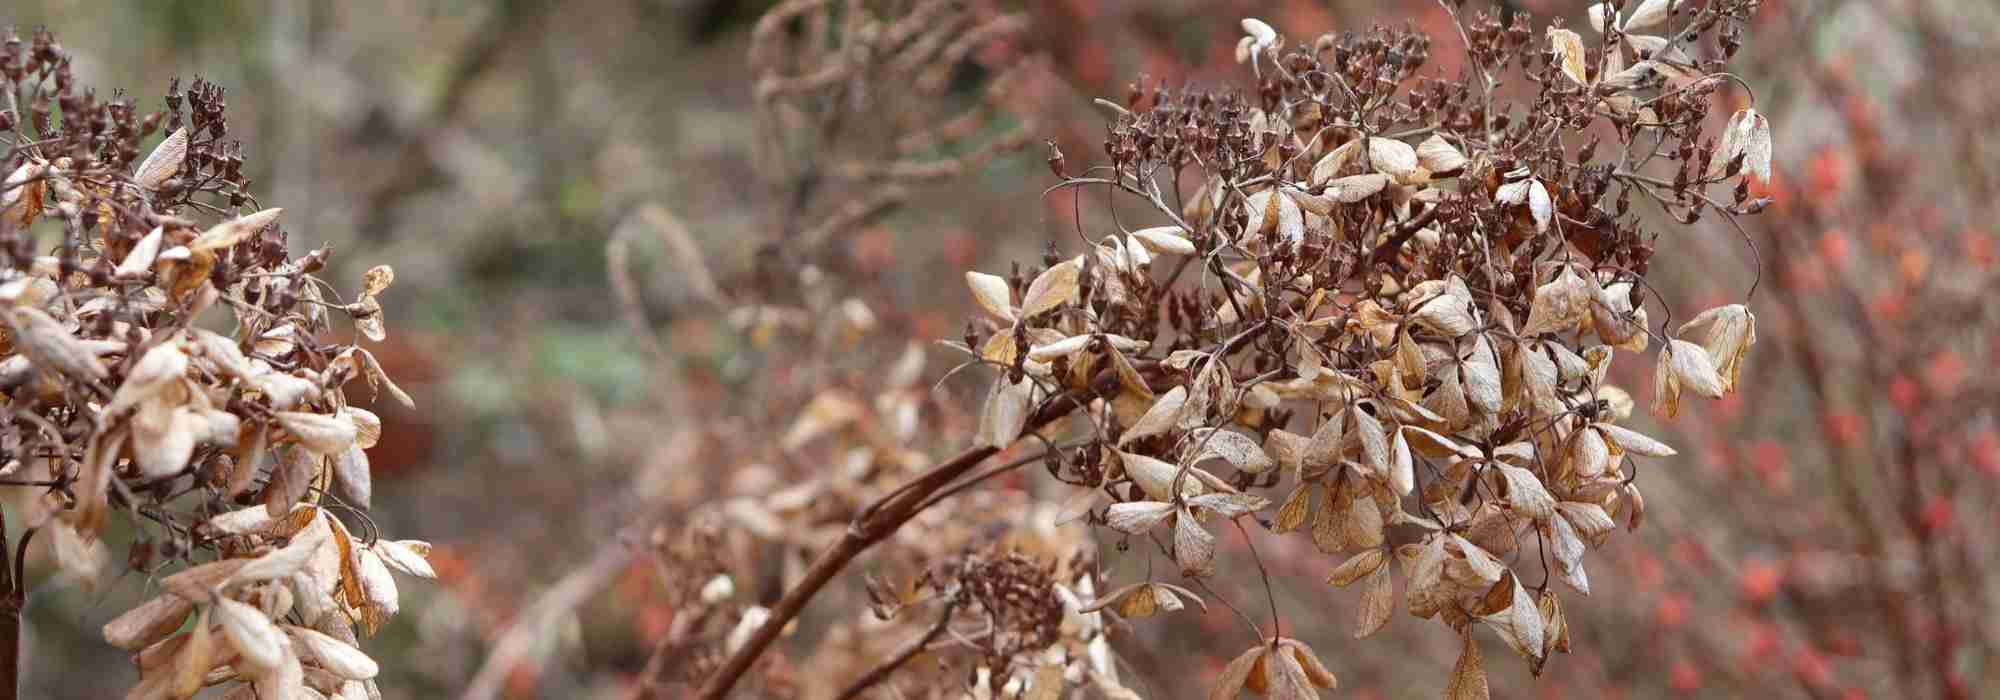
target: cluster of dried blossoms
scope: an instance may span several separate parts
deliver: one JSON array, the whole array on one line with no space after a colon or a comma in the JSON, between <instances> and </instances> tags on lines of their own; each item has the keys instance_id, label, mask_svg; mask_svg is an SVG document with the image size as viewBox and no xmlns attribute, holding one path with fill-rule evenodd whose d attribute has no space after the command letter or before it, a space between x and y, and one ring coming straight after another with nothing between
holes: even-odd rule
<instances>
[{"instance_id":1,"label":"cluster of dried blossoms","mask_svg":"<svg viewBox=\"0 0 2000 700\"><path fill-rule=\"evenodd\" d=\"M1555 582L1588 595L1585 552L1645 513L1633 458L1672 456L1672 448L1622 425L1634 408L1630 394L1606 382L1615 355L1659 345L1652 412L1672 418L1685 391L1713 399L1734 391L1755 322L1743 304L1710 309L1679 325L1644 280L1656 252L1673 239L1643 228L1631 200L1650 201L1680 222L1757 213L1748 180L1769 175L1769 125L1751 109L1733 115L1718 137L1709 135L1711 94L1737 81L1722 70L1757 2L1644 0L1592 6L1592 39L1555 25L1538 38L1521 12L1510 25L1450 5L1469 59L1461 80L1422 77L1431 39L1408 30L1350 31L1291 48L1264 22L1246 19L1238 54L1258 78L1248 94L1132 90L1107 130L1108 166L1072 176L1058 153L1049 162L1066 186L1137 203L1165 224L1097 237L1080 256L1048 255L1041 270L966 275L986 319L967 330L962 350L1000 372L985 403L979 440L1000 449L1043 426L1052 406L1077 404L1088 425L1087 445L1062 451L1052 473L1075 487L1090 520L1171 557L1193 586L1217 575L1215 527L1254 517L1279 533L1297 532L1340 560L1329 582L1363 587L1356 637L1380 631L1396 606L1396 570L1404 578L1402 608L1463 635L1466 647L1448 694L1484 697L1486 682L1472 634L1482 624L1537 671L1571 644ZM1211 697L1233 697L1240 691L1308 698L1335 678L1300 641L1258 630L1259 641L1226 668ZM1120 587L1096 605L1130 618L1176 608L1192 592L1151 579ZM1649 300L1667 316L1653 328Z\"/></svg>"},{"instance_id":2,"label":"cluster of dried blossoms","mask_svg":"<svg viewBox=\"0 0 2000 700\"><path fill-rule=\"evenodd\" d=\"M258 211L242 172L242 147L230 139L222 88L202 81L169 90L164 112L142 113L131 100L104 100L73 82L68 56L47 31L24 40L10 30L0 45L0 144L6 145L0 200L0 395L8 419L0 425L0 484L31 491L17 555L41 532L62 571L87 583L99 580L109 561L102 535L119 519L134 535L127 566L160 579L164 592L104 626L107 641L133 653L140 677L129 698L186 698L212 686L233 686L224 697L373 697L377 664L358 649L357 632L368 633L398 609L392 570L428 577L427 544L351 532L335 508L364 520L371 490L366 450L381 436L378 417L350 404L344 387L355 379L409 403L360 342L384 338L379 297L393 280L388 266L368 271L362 294L350 303L318 277L331 249L291 258L277 208ZM7 563L14 612L19 610L22 561ZM166 137L141 160L141 142L163 130ZM351 333L335 328L339 317L351 320Z\"/></svg>"}]
</instances>

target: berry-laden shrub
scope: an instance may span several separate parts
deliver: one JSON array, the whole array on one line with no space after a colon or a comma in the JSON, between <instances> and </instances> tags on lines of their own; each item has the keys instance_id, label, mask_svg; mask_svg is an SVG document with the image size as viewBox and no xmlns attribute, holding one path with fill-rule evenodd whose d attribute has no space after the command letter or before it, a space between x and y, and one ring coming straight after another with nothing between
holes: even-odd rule
<instances>
[{"instance_id":1,"label":"berry-laden shrub","mask_svg":"<svg viewBox=\"0 0 2000 700\"><path fill-rule=\"evenodd\" d=\"M386 336L379 299L394 279L387 265L368 270L352 300L320 278L330 247L292 258L278 208L264 208L249 191L242 143L231 140L223 88L204 81L170 87L163 111L145 112L131 99L104 100L72 79L70 57L46 30L24 40L10 29L0 45L0 144L6 145L0 197L0 373L0 486L32 491L15 546L0 532L1 655L6 698L15 691L26 546L47 541L63 574L91 586L110 563L102 535L117 521L135 536L126 563L158 579L165 591L105 625L104 639L132 654L139 676L130 698L188 698L208 687L227 687L224 698L379 697L372 680L379 666L357 642L398 610L394 571L430 577L426 542L385 539L366 518L371 489L367 449L379 440L381 423L373 413L351 404L345 388L354 380L409 405L362 343ZM161 132L167 133L142 159L140 145Z\"/></svg>"}]
</instances>

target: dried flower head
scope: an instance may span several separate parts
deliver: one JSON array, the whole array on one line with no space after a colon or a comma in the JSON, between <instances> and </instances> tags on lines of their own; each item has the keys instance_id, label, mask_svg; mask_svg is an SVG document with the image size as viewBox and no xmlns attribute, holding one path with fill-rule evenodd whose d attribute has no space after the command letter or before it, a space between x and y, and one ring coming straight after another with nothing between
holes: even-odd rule
<instances>
[{"instance_id":1,"label":"dried flower head","mask_svg":"<svg viewBox=\"0 0 2000 700\"><path fill-rule=\"evenodd\" d=\"M135 654L140 678L130 697L190 697L208 686L234 686L230 695L373 697L377 664L358 648L357 635L371 632L399 607L391 570L431 578L427 543L353 535L334 508L365 518L371 488L366 451L380 438L381 420L350 402L345 388L356 378L409 404L361 341L383 337L380 302L394 275L386 265L370 270L358 301L343 304L319 277L330 249L292 258L280 209L259 206L242 172L244 145L231 139L223 88L205 81L170 86L164 111L144 113L132 99L103 100L71 79L70 57L46 30L25 41L9 29L0 45L5 185L0 215L0 320L0 390L11 418L0 429L10 486L43 492L22 519L25 539L46 531L63 572L90 585L107 567L101 535L112 518L129 520L138 537L133 566L148 569L155 550L172 553L163 592L104 626L105 640ZM60 241L49 256L36 248L47 232ZM143 141L166 133L141 159ZM16 101L32 94L27 119Z\"/></svg>"},{"instance_id":2,"label":"dried flower head","mask_svg":"<svg viewBox=\"0 0 2000 700\"><path fill-rule=\"evenodd\" d=\"M1106 469L1083 486L1111 499L1090 517L1120 536L1156 545L1193 582L1221 576L1214 529L1278 505L1272 530L1302 533L1337 559L1329 582L1362 588L1356 637L1388 625L1402 577L1402 608L1465 635L1482 625L1539 671L1571 643L1553 582L1589 594L1585 554L1642 509L1632 459L1674 455L1674 449L1621 425L1631 402L1609 381L1617 350L1640 353L1659 340L1654 412L1671 417L1684 391L1715 399L1736 388L1755 322L1742 303L1706 311L1671 333L1671 314L1645 280L1665 242L1629 205L1638 198L1686 224L1711 211L1730 218L1758 211L1740 177L1769 178L1769 124L1747 109L1709 138L1711 94L1735 81L1720 69L1733 44L1706 52L1706 40L1737 36L1756 2L1680 3L1652 0L1593 8L1594 39L1555 25L1537 43L1522 13L1511 23L1452 12L1471 62L1454 80L1424 74L1432 39L1409 29L1347 32L1291 47L1265 22L1244 19L1238 61L1250 63L1254 82L1246 91L1141 92L1110 119L1103 176L1064 178L1064 187L1104 189L1147 212L1136 231L1075 232L1091 246L1010 277L971 271L966 279L983 314L958 350L995 371L980 441L999 448L1024 435L1060 439L1031 420L1039 407L1072 400ZM1310 652L1245 617L1260 642L1226 669L1214 693L1310 697L1332 679ZM1178 603L1179 593L1150 578L1120 587L1092 608L1143 617ZM1484 696L1483 661L1470 641L1451 682L1457 697ZM1655 328L1647 313L1653 304L1670 319Z\"/></svg>"}]
</instances>

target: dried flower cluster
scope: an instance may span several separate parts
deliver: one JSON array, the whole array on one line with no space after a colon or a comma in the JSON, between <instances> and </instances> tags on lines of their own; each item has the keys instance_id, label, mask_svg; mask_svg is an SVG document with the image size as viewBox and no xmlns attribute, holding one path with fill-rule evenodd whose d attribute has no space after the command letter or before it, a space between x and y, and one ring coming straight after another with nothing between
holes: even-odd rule
<instances>
[{"instance_id":1,"label":"dried flower cluster","mask_svg":"<svg viewBox=\"0 0 2000 700\"><path fill-rule=\"evenodd\" d=\"M1615 353L1658 349L1653 413L1671 418L1685 393L1714 398L1735 391L1756 320L1741 303L1708 310L1680 324L1644 278L1667 232L1645 230L1633 199L1684 223L1759 212L1749 184L1771 172L1769 124L1753 110L1711 115L1714 97L1741 81L1722 71L1757 3L1648 1L1594 6L1591 36L1452 12L1468 65L1454 80L1425 75L1432 39L1414 31L1376 28L1293 46L1265 22L1245 19L1237 55L1256 79L1245 93L1132 88L1107 127L1106 164L1079 173L1053 148L1048 163L1068 193L1106 195L1116 229L1092 236L1077 219L1081 255L1051 246L1038 267L964 276L982 315L951 346L997 374L978 413L973 448L926 467L927 426L952 426L950 410L922 400L921 356L871 362L861 341L876 319L802 255L791 276L766 275L763 298L739 300L735 319L760 349L779 333L795 334L807 359L772 375L809 388L778 444L728 447L733 497L705 504L661 530L665 566L681 569L676 619L654 658L693 658L681 676L715 699L744 684L772 697L856 697L879 685L944 697L1130 696L1106 637L1126 621L1223 603L1256 641L1222 672L1211 696L1311 697L1337 685L1336 667L1286 630L1275 600L1264 625L1209 584L1249 569L1220 567L1219 528L1235 528L1269 589L1250 525L1301 535L1329 555L1330 584L1363 588L1357 637L1382 630L1398 607L1449 627L1465 645L1448 687L1453 698L1488 695L1475 629L1486 627L1537 671L1571 645L1556 582L1588 594L1585 552L1645 513L1633 458L1672 456L1669 446L1624 426L1635 400L1608 382ZM799 648L767 654L839 574L872 549L866 602L846 594L843 609L868 612ZM973 489L1038 464L1071 496L1063 507L1024 492ZM759 26L833 35L827 2L784 4ZM845 95L877 86L838 80L850 66L774 82ZM824 99L799 122L833 134L850 114ZM1117 541L1115 555L1052 523L1080 520ZM847 27L869 37L898 36L911 19L870 24L865 16ZM1138 579L1111 582L1096 562L1130 557ZM852 683L814 686L799 679L805 665ZM805 193L822 175L810 159L795 171ZM781 434L766 427L736 425L733 434ZM898 179L880 175L875 183L899 198ZM738 588L760 579L781 584L756 593ZM1151 224L1130 221L1133 202Z\"/></svg>"},{"instance_id":2,"label":"dried flower cluster","mask_svg":"<svg viewBox=\"0 0 2000 700\"><path fill-rule=\"evenodd\" d=\"M131 99L102 100L72 79L69 57L49 32L38 31L25 41L9 29L0 45L0 144L6 145L0 200L0 378L8 420L0 425L0 483L35 493L6 580L17 614L25 545L41 532L63 572L90 585L111 565L102 536L117 518L136 534L126 566L161 578L164 592L104 626L107 641L132 653L140 676L131 698L186 698L212 686L231 686L224 697L373 697L377 664L358 648L357 633L368 634L398 609L393 570L429 578L426 543L383 539L369 527L357 535L334 511L346 511L365 524L371 488L367 450L380 438L381 420L351 403L344 387L354 380L410 404L360 342L385 337L379 301L394 277L386 265L367 272L359 298L344 302L319 273L332 251L325 247L293 259L278 209L259 209L243 174L242 144L230 140L224 90L205 81L169 88L165 111L143 113ZM166 136L141 160L141 143L164 130Z\"/></svg>"},{"instance_id":3,"label":"dried flower cluster","mask_svg":"<svg viewBox=\"0 0 2000 700\"><path fill-rule=\"evenodd\" d=\"M1686 224L1713 210L1726 218L1758 212L1749 181L1770 173L1770 129L1761 115L1744 109L1715 138L1706 134L1711 94L1734 80L1721 70L1757 2L1645 2L1593 6L1594 41L1556 25L1538 37L1522 13L1507 27L1485 14L1459 23L1471 66L1461 81L1423 77L1431 39L1407 29L1326 35L1294 49L1263 21L1246 20L1238 55L1258 77L1250 94L1132 90L1108 130L1109 166L1072 176L1059 153L1049 163L1065 186L1137 202L1166 223L1092 238L1081 256L1049 255L1040 270L966 276L985 319L968 329L961 350L999 371L985 404L978 440L1000 449L1035 431L1050 405L1084 403L1089 445L1053 471L1079 487L1090 521L1157 546L1195 583L1218 575L1216 527L1274 508L1268 527L1309 537L1322 552L1340 557L1329 582L1363 587L1356 637L1370 636L1390 621L1400 570L1403 609L1466 636L1483 625L1539 671L1570 643L1555 582L1588 595L1585 554L1624 522L1637 528L1646 512L1633 459L1674 455L1665 444L1623 426L1634 399L1606 381L1615 355L1659 345L1651 412L1672 418L1685 392L1715 399L1735 390L1756 321L1743 304L1712 308L1679 325L1649 321L1646 272L1667 239L1642 227L1631 200L1651 201ZM1335 681L1309 648L1245 619L1261 640L1227 669L1211 696L1310 697ZM1149 614L1167 588L1151 580L1122 587L1113 608ZM1481 663L1471 644L1451 683L1457 696L1486 694Z\"/></svg>"}]
</instances>

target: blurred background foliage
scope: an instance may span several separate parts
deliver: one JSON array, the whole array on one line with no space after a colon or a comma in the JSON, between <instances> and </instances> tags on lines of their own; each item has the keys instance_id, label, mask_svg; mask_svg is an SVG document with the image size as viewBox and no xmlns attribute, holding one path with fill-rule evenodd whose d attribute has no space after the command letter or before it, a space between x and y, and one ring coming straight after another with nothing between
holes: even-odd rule
<instances>
[{"instance_id":1,"label":"blurred background foliage","mask_svg":"<svg viewBox=\"0 0 2000 700\"><path fill-rule=\"evenodd\" d=\"M337 280L352 286L371 263L397 267L385 363L421 406L413 412L378 403L388 424L377 456L376 520L388 531L436 542L437 586L409 585L402 615L371 642L389 697L448 697L467 684L499 631L536 595L618 533L642 503L627 484L653 468L698 475L717 466L682 462L663 440L676 418L700 414L722 392L748 392L766 366L699 301L667 248L639 235L634 269L648 322L663 334L666 358L651 357L621 319L606 272L606 245L621 227L655 227L638 211L659 204L686 222L710 269L725 281L749 269L781 202L754 165L747 35L769 3L702 0L210 2L11 0L0 24L57 29L84 84L129 91L151 110L174 75L224 84L262 203L283 207L295 246L334 245ZM1886 654L1879 629L1848 628L1847 649L1792 619L1819 611L1803 599L1769 603L1770 591L1804 580L1815 560L1792 535L1829 510L1824 421L1804 398L1778 392L1749 418L1742 407L1716 409L1709 427L1681 433L1682 456L1644 473L1657 521L1615 547L1612 592L1568 612L1576 632L1605 639L1561 681L1536 683L1514 664L1495 664L1495 688L1551 696L1739 695L1767 685L1783 697L1900 696L1904 689L1860 660ZM1738 66L1778 133L1780 217L1756 235L1851 239L1882 256L1900 235L1966 236L1960 259L1991 266L1995 147L1977 132L2000 117L1990 73L2000 22L1990 2L1768 2ZM1212 86L1241 75L1231 60L1239 17L1259 16L1296 39L1369 24L1410 22L1433 33L1437 70L1456 74L1456 36L1435 3L1387 1L1020 0L1003 4L1034 22L1022 51L1053 59L1027 91L1039 139L1053 139L1076 165L1100 160L1101 118L1089 98L1121 99L1134 76ZM958 274L1035 258L1047 241L1071 236L1071 203L1040 191L1051 183L1040 146L996 159L836 244L842 270L867 279L865 298L887 332L917 339L954 338L970 306ZM642 562L538 641L548 663L515 669L506 686L517 697L622 697L672 613L648 601L657 573ZM96 628L149 585L136 571L95 593L45 586L30 599L29 698L106 698L130 680L127 662L98 642ZM1348 688L1370 697L1431 697L1457 643L1392 624L1393 645L1316 643ZM1705 307L1748 286L1748 265L1696 264L1740 259L1738 235L1712 220L1697 228L1699 254L1675 256L1668 295ZM1231 651L1175 623L1149 627L1151 659L1213 658L1175 668L1185 682L1208 680ZM1993 687L1991 642L1953 646L1942 671L1968 688ZM1325 640L1343 640L1352 598L1309 586L1285 593L1293 610L1331 610ZM1961 362L1974 373L1994 371L1991 314L1975 317ZM1970 527L1992 528L1990 485L1947 501ZM1991 407L1966 430L1965 470L1993 451ZM1991 582L1982 574L1966 597L1988 603L1969 638L1994 634ZM1796 358L1760 347L1752 371L1785 378ZM1581 4L1546 0L1505 4L1581 21ZM1848 375L1854 413L1873 418L1865 376ZM1766 247L1765 285L1798 280ZM1291 551L1308 582L1332 565ZM953 96L972 102L984 83L971 73ZM1762 339L1774 347L1799 326L1771 325ZM1424 655L1423 671L1398 668L1405 652ZM1854 113L1872 114L1875 136L1857 130ZM1898 220L1839 219L1869 209ZM1856 199L1892 182L1904 191ZM1815 205L1831 216L1800 220Z\"/></svg>"}]
</instances>

